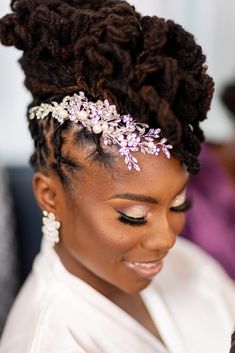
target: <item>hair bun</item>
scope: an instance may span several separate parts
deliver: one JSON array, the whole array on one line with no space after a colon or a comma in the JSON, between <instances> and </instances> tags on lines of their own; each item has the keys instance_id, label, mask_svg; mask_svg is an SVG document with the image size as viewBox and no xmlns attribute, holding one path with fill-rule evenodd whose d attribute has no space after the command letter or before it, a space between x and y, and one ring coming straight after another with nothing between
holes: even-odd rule
<instances>
[{"instance_id":1,"label":"hair bun","mask_svg":"<svg viewBox=\"0 0 235 353\"><path fill-rule=\"evenodd\" d=\"M21 26L17 19L17 17L15 13L4 16L0 21L0 41L1 41L3 45L10 46L14 46L18 49L23 50L27 49L27 42L28 44L30 40L30 36L27 33L24 28L24 26Z\"/></svg>"},{"instance_id":2,"label":"hair bun","mask_svg":"<svg viewBox=\"0 0 235 353\"><path fill-rule=\"evenodd\" d=\"M37 104L53 97L53 99L79 91L84 91L89 99L108 99L111 104L115 104L120 114L130 113L136 120L147 124L153 128L160 127L164 135L174 147L174 153L188 167L190 172L195 173L198 169L197 159L203 135L199 125L206 117L214 90L213 80L206 73L205 57L200 46L196 44L193 36L171 20L167 21L156 16L141 16L129 2L118 0L12 0L13 13L4 17L0 22L0 38L3 44L15 46L23 51L20 63L25 74L25 83Z\"/></svg>"}]
</instances>

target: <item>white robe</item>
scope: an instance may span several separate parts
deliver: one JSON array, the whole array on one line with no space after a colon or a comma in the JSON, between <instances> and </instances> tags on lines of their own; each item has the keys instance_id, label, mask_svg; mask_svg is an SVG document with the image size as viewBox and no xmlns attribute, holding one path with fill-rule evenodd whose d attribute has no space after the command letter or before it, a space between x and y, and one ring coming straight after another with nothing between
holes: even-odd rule
<instances>
[{"instance_id":1,"label":"white robe","mask_svg":"<svg viewBox=\"0 0 235 353\"><path fill-rule=\"evenodd\" d=\"M192 244L182 239L178 239L177 243L166 259L163 270L141 294L144 302L164 342L165 346L154 336L129 315L80 279L69 273L63 266L54 250L44 244L40 253L36 259L31 273L21 291L14 305L8 320L0 345L0 353L176 353L229 353L230 343L230 338L235 322L235 288L234 284L214 261Z\"/></svg>"}]
</instances>

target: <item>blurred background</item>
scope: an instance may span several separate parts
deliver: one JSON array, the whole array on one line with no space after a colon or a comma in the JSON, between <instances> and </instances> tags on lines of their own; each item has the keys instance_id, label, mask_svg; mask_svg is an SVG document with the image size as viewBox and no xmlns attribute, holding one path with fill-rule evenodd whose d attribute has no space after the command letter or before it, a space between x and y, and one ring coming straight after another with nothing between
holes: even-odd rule
<instances>
[{"instance_id":1,"label":"blurred background","mask_svg":"<svg viewBox=\"0 0 235 353\"><path fill-rule=\"evenodd\" d=\"M131 0L130 2L143 14L154 14L177 21L194 34L207 56L207 61L210 73L214 78L216 85L216 92L209 118L203 125L207 136L210 141L223 142L231 137L232 131L232 123L228 116L229 113L223 107L218 98L222 87L224 83L230 81L235 75L235 51L233 48L233 39L235 35L235 23L234 18L235 8L235 4L234 0L146 0ZM31 142L27 128L25 116L26 108L27 104L30 100L30 96L23 87L23 75L17 62L20 54L16 49L6 48L0 45L0 65L1 69L0 74L0 112L1 116L0 139L0 163L15 164L27 163L31 149ZM8 12L10 0L1 0L0 5L0 17Z\"/></svg>"},{"instance_id":2,"label":"blurred background","mask_svg":"<svg viewBox=\"0 0 235 353\"><path fill-rule=\"evenodd\" d=\"M201 155L201 172L199 176L191 179L189 189L189 195L194 202L194 208L188 212L186 227L181 234L196 243L213 256L222 264L229 275L235 280L235 264L234 260L235 242L235 113L235 50L233 46L233 42L235 35L235 0L128 0L142 13L172 19L180 24L194 35L207 57L209 72L215 81L216 89L212 107L207 120L202 126L209 143L204 145ZM32 262L39 249L41 238L41 215L33 197L31 184L32 170L26 167L32 148L32 144L27 127L26 116L26 108L31 99L23 84L24 76L17 61L22 53L14 49L0 46L0 203L0 336L6 316L16 292L31 268ZM8 13L10 0L0 0L0 18Z\"/></svg>"}]
</instances>

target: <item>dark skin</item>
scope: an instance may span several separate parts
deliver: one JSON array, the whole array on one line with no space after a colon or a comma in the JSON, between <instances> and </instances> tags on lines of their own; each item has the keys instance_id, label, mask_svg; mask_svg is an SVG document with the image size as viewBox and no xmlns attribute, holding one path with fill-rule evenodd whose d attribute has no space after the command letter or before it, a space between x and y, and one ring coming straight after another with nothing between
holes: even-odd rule
<instances>
[{"instance_id":1,"label":"dark skin","mask_svg":"<svg viewBox=\"0 0 235 353\"><path fill-rule=\"evenodd\" d=\"M184 224L185 218L184 212L178 212L179 207L185 202L185 191L188 179L188 173L178 160L172 157L168 160L162 153L158 156L136 154L141 168L141 172L127 169L122 157L118 158L113 173L102 167L98 162L91 165L87 160L88 151L75 150L68 145L68 152L73 151L72 158L84 166L83 170L75 174L70 178L69 187L64 186L55 172L49 170L42 172L37 172L34 177L34 188L36 197L41 208L53 212L62 225L60 231L60 242L56 245L55 249L67 270L84 281L121 308L157 337L161 339L157 329L139 294L139 292L150 284L152 277L145 277L141 276L126 266L126 261L136 261L144 263L163 259L173 246ZM119 217L123 214L135 220L141 220L140 225L123 223Z\"/></svg>"}]
</instances>

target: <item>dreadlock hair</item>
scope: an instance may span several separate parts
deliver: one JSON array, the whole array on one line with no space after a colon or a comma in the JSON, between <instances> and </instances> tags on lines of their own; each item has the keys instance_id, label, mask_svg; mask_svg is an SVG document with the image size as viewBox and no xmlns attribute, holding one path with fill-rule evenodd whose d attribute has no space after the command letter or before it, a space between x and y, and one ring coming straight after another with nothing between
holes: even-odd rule
<instances>
[{"instance_id":1,"label":"dreadlock hair","mask_svg":"<svg viewBox=\"0 0 235 353\"><path fill-rule=\"evenodd\" d=\"M200 47L195 42L193 36L173 21L156 17L142 16L127 1L114 0L11 0L12 13L0 19L0 40L4 45L14 46L24 52L19 61L26 75L25 84L34 97L31 106L53 100L59 101L66 96L82 90L91 101L108 99L110 103L115 104L119 113L132 115L137 121L146 123L153 128L161 127L163 136L174 146L173 154L185 164L190 173L195 174L199 171L198 156L200 152L200 145L204 138L199 122L205 119L209 108L214 88L213 80L206 73L205 57ZM90 136L87 132L78 130L70 123L60 125L53 119L48 118L42 121L33 120L29 121L29 128L36 147L30 161L37 170L49 164L56 168L61 178L65 178L64 165L72 169L74 163L63 156L62 150L67 134L71 134L76 144L87 139L96 145L96 155L101 161L108 158L100 146L99 138Z\"/></svg>"}]
</instances>

